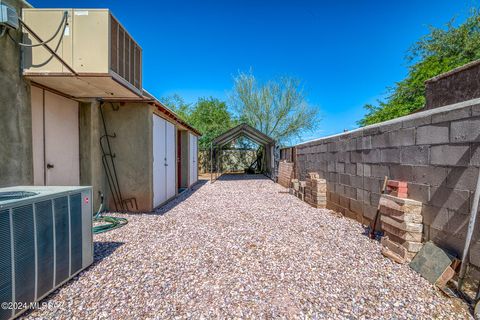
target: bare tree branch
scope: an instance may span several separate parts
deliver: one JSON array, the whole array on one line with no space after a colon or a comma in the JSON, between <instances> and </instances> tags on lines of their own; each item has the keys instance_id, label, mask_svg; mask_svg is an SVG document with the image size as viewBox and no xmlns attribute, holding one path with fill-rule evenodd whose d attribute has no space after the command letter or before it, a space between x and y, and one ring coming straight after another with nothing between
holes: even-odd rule
<instances>
[{"instance_id":1,"label":"bare tree branch","mask_svg":"<svg viewBox=\"0 0 480 320\"><path fill-rule=\"evenodd\" d=\"M302 133L316 129L319 122L318 109L308 104L299 80L288 77L284 77L274 81L270 81L262 85L258 84L253 74L249 73L241 73L235 78L232 99L233 106L240 120L245 122L255 127L261 131L277 140L281 144L287 143L293 139L300 137Z\"/></svg>"}]
</instances>

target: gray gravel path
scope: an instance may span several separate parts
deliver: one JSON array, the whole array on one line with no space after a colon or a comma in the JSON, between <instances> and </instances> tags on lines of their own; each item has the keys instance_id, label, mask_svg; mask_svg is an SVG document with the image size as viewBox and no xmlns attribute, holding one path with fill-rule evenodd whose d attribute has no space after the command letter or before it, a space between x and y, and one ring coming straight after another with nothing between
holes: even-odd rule
<instances>
[{"instance_id":1,"label":"gray gravel path","mask_svg":"<svg viewBox=\"0 0 480 320\"><path fill-rule=\"evenodd\" d=\"M461 308L437 292L427 282L406 266L397 265L381 256L379 244L364 236L362 226L351 220L337 217L328 210L315 209L287 193L284 188L258 176L227 176L213 184L202 182L194 190L173 201L155 214L128 214L129 224L121 229L95 237L95 264L45 300L54 304L29 313L28 318L124 319L207 318L256 318L383 319L463 319L469 317Z\"/></svg>"}]
</instances>

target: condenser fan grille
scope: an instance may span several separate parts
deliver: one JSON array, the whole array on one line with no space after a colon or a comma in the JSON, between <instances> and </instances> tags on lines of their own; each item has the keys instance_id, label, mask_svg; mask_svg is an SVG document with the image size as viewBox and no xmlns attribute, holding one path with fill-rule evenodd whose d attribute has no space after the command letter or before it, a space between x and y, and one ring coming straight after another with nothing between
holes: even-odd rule
<instances>
[{"instance_id":1,"label":"condenser fan grille","mask_svg":"<svg viewBox=\"0 0 480 320\"><path fill-rule=\"evenodd\" d=\"M5 201L12 200L21 199L37 195L38 194L34 192L20 191L15 191L13 192L0 192L0 203L1 201Z\"/></svg>"}]
</instances>

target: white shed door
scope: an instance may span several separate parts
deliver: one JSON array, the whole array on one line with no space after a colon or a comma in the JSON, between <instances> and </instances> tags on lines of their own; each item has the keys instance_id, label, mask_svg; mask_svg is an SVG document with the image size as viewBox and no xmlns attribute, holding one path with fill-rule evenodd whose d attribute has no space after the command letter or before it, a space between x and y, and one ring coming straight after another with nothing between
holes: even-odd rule
<instances>
[{"instance_id":1,"label":"white shed door","mask_svg":"<svg viewBox=\"0 0 480 320\"><path fill-rule=\"evenodd\" d=\"M197 180L198 173L197 162L197 156L198 158L197 149L197 137L190 133L189 134L189 179L190 185L194 184Z\"/></svg>"},{"instance_id":2,"label":"white shed door","mask_svg":"<svg viewBox=\"0 0 480 320\"><path fill-rule=\"evenodd\" d=\"M165 132L166 128L166 121L158 116L154 115L153 118L153 191L154 195L153 200L153 205L155 208L167 200L166 193L166 172L165 168L166 160Z\"/></svg>"},{"instance_id":3,"label":"white shed door","mask_svg":"<svg viewBox=\"0 0 480 320\"><path fill-rule=\"evenodd\" d=\"M165 136L166 142L166 192L167 190L166 198L169 199L176 195L176 143L175 127L171 122L166 121L166 132Z\"/></svg>"},{"instance_id":4,"label":"white shed door","mask_svg":"<svg viewBox=\"0 0 480 320\"><path fill-rule=\"evenodd\" d=\"M193 165L194 173L194 182L197 182L198 178L198 137L196 136L194 136L194 167Z\"/></svg>"},{"instance_id":5,"label":"white shed door","mask_svg":"<svg viewBox=\"0 0 480 320\"><path fill-rule=\"evenodd\" d=\"M39 185L62 186L76 186L80 184L79 145L79 137L78 102L36 87L32 87L32 129L34 169L34 184Z\"/></svg>"}]
</instances>

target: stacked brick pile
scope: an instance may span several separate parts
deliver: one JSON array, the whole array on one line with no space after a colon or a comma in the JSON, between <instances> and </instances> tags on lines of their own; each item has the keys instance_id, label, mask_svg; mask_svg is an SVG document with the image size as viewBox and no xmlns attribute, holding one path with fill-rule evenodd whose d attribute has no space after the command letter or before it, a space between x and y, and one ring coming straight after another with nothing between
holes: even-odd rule
<instances>
[{"instance_id":1,"label":"stacked brick pile","mask_svg":"<svg viewBox=\"0 0 480 320\"><path fill-rule=\"evenodd\" d=\"M382 244L386 247L391 249L399 256L406 261L410 261L422 247L423 218L421 213L422 209L422 203L411 199L396 197L396 196L384 194L380 199L381 226L386 238L382 240Z\"/></svg>"},{"instance_id":2,"label":"stacked brick pile","mask_svg":"<svg viewBox=\"0 0 480 320\"><path fill-rule=\"evenodd\" d=\"M320 179L318 173L312 172L308 174L306 181L300 181L297 179L292 179L290 185L290 193L296 196L302 200L317 208L325 208L327 200L326 192L327 188L325 179Z\"/></svg>"},{"instance_id":3,"label":"stacked brick pile","mask_svg":"<svg viewBox=\"0 0 480 320\"><path fill-rule=\"evenodd\" d=\"M292 179L291 182L290 194L294 195L299 198L303 201L304 199L306 182L304 181L300 181L297 179Z\"/></svg>"},{"instance_id":4,"label":"stacked brick pile","mask_svg":"<svg viewBox=\"0 0 480 320\"><path fill-rule=\"evenodd\" d=\"M387 190L386 190L388 194L401 198L407 198L408 196L408 191L407 182L401 181L392 180L388 180L387 185Z\"/></svg>"},{"instance_id":5,"label":"stacked brick pile","mask_svg":"<svg viewBox=\"0 0 480 320\"><path fill-rule=\"evenodd\" d=\"M285 161L281 161L279 164L278 181L279 184L286 188L287 188L291 187L291 181L293 177L293 174L294 164L290 162Z\"/></svg>"},{"instance_id":6,"label":"stacked brick pile","mask_svg":"<svg viewBox=\"0 0 480 320\"><path fill-rule=\"evenodd\" d=\"M300 186L299 181L298 179L292 179L291 182L289 192L290 190L290 194L297 196L297 194L299 191Z\"/></svg>"},{"instance_id":7,"label":"stacked brick pile","mask_svg":"<svg viewBox=\"0 0 480 320\"><path fill-rule=\"evenodd\" d=\"M299 181L299 190L297 194L297 197L301 199L303 202L305 199L305 192L306 182L304 181Z\"/></svg>"},{"instance_id":8,"label":"stacked brick pile","mask_svg":"<svg viewBox=\"0 0 480 320\"><path fill-rule=\"evenodd\" d=\"M305 196L305 201L311 205L317 208L326 208L326 202L327 198L326 193L326 179L320 179L319 174L315 172L309 172L306 179Z\"/></svg>"}]
</instances>

